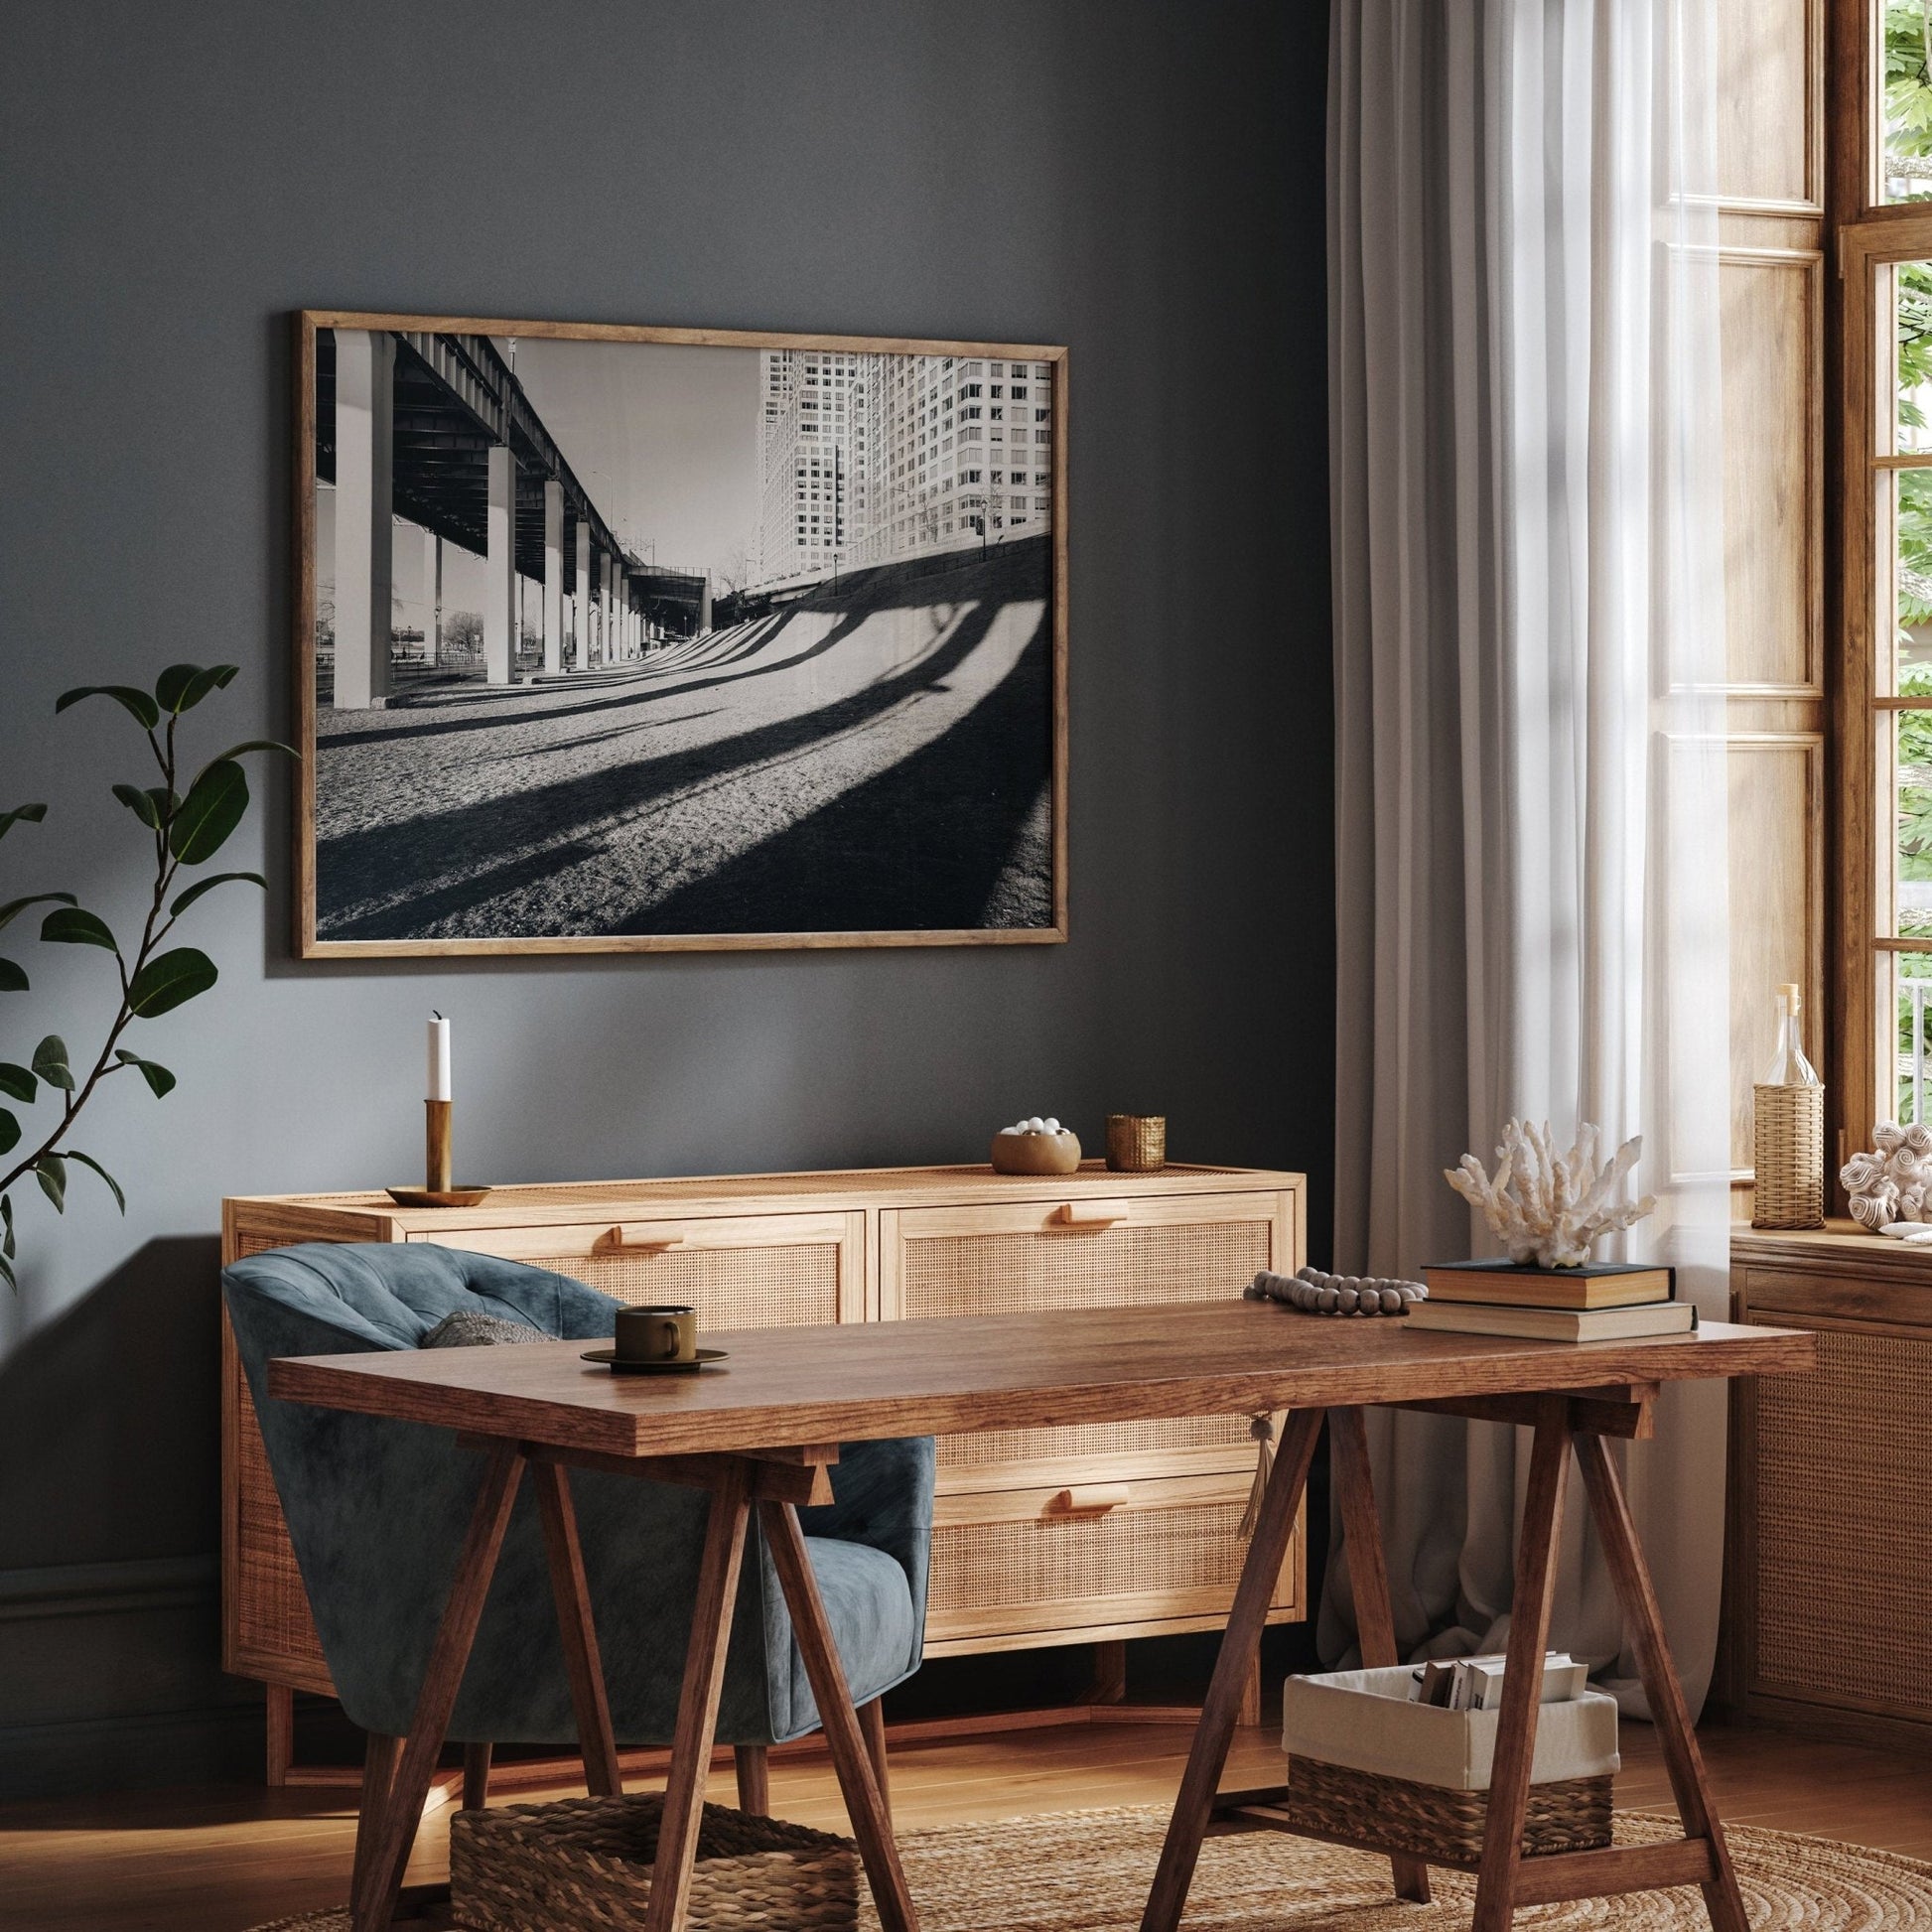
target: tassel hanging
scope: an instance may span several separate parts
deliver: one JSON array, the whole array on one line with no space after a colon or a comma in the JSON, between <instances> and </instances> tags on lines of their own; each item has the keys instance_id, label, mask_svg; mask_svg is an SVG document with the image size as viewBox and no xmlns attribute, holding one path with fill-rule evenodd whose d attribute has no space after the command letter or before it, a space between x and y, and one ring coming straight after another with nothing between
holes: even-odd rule
<instances>
[{"instance_id":1,"label":"tassel hanging","mask_svg":"<svg viewBox=\"0 0 1932 1932\"><path fill-rule=\"evenodd\" d=\"M1251 1535L1258 1525L1262 1504L1272 1471L1274 1456L1275 1426L1272 1414L1262 1413L1251 1418L1249 1434L1257 1446L1257 1466L1246 1508L1237 1533L1244 1537Z\"/></svg>"}]
</instances>

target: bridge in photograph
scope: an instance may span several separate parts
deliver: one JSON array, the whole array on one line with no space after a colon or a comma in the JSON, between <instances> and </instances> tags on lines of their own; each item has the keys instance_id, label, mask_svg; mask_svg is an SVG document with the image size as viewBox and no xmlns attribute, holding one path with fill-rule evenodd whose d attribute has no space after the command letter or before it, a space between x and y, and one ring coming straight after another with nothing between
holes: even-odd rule
<instances>
[{"instance_id":1,"label":"bridge in photograph","mask_svg":"<svg viewBox=\"0 0 1932 1932\"><path fill-rule=\"evenodd\" d=\"M712 623L708 578L659 568L626 549L565 457L501 352L483 335L324 329L317 332L316 460L318 478L335 485L335 709L364 709L388 696L396 515L419 525L429 545L450 542L484 559L483 657L485 683L508 685L518 638L517 578L541 584L542 670L546 676L613 668L640 658L653 640L699 635Z\"/></svg>"}]
</instances>

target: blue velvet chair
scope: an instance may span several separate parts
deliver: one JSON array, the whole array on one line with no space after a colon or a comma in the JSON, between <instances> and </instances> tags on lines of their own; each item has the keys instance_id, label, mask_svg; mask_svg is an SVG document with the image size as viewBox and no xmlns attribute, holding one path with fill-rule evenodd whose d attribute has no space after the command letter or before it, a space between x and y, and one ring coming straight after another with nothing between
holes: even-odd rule
<instances>
[{"instance_id":1,"label":"blue velvet chair","mask_svg":"<svg viewBox=\"0 0 1932 1932\"><path fill-rule=\"evenodd\" d=\"M271 1400L265 1386L272 1357L414 1347L443 1316L462 1310L511 1318L559 1339L609 1338L619 1303L565 1276L494 1257L427 1244L306 1244L242 1259L223 1272L225 1301L309 1601L335 1687L346 1715L377 1739L405 1735L481 1479L483 1460L442 1429ZM853 1444L831 1470L835 1501L798 1512L839 1654L876 1756L884 1749L877 1698L915 1671L921 1659L934 1477L930 1438ZM666 1744L673 1737L708 1501L705 1491L577 1469L570 1477L617 1740L630 1746ZM466 1745L466 1803L483 1803L493 1743L574 1744L577 1731L535 1499L522 1486L447 1734ZM717 1737L736 1746L745 1808L764 1810L764 1747L815 1729L819 1721L775 1572L754 1518L735 1608Z\"/></svg>"}]
</instances>

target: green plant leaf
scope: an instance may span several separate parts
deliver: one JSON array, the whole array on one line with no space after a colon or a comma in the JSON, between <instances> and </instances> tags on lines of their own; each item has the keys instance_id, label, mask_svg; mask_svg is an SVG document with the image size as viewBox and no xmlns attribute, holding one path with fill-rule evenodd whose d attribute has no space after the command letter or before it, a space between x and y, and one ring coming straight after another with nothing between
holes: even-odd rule
<instances>
[{"instance_id":1,"label":"green plant leaf","mask_svg":"<svg viewBox=\"0 0 1932 1932\"><path fill-rule=\"evenodd\" d=\"M133 1017L155 1018L206 992L217 979L217 970L212 961L196 948L175 948L152 959L137 973L128 990L127 1003Z\"/></svg>"},{"instance_id":2,"label":"green plant leaf","mask_svg":"<svg viewBox=\"0 0 1932 1932\"><path fill-rule=\"evenodd\" d=\"M199 666L191 664L178 664L166 668L156 681L155 696L162 710L178 715L194 707L212 690L223 687L236 675L238 667L233 665Z\"/></svg>"},{"instance_id":3,"label":"green plant leaf","mask_svg":"<svg viewBox=\"0 0 1932 1932\"><path fill-rule=\"evenodd\" d=\"M200 864L211 857L238 825L250 801L244 767L230 759L216 759L196 779L169 827L169 849L184 864Z\"/></svg>"},{"instance_id":4,"label":"green plant leaf","mask_svg":"<svg viewBox=\"0 0 1932 1932\"><path fill-rule=\"evenodd\" d=\"M121 1213L125 1216L126 1202L122 1188L110 1173L97 1162L85 1154L69 1148L65 1153L65 1159L80 1163L96 1173L106 1184L114 1196Z\"/></svg>"},{"instance_id":5,"label":"green plant leaf","mask_svg":"<svg viewBox=\"0 0 1932 1932\"><path fill-rule=\"evenodd\" d=\"M38 1083L36 1075L28 1068L12 1062L0 1062L0 1091L25 1103L34 1101Z\"/></svg>"},{"instance_id":6,"label":"green plant leaf","mask_svg":"<svg viewBox=\"0 0 1932 1932\"><path fill-rule=\"evenodd\" d=\"M9 1287L17 1294L18 1286L14 1271L9 1258L0 1255L0 1277L4 1277Z\"/></svg>"},{"instance_id":7,"label":"green plant leaf","mask_svg":"<svg viewBox=\"0 0 1932 1932\"><path fill-rule=\"evenodd\" d=\"M44 942L94 945L119 955L118 944L110 928L96 914L76 906L64 906L47 915L43 922L40 936Z\"/></svg>"},{"instance_id":8,"label":"green plant leaf","mask_svg":"<svg viewBox=\"0 0 1932 1932\"><path fill-rule=\"evenodd\" d=\"M64 1212L67 1180L66 1164L58 1154L47 1154L37 1162L34 1171L43 1190L59 1212Z\"/></svg>"},{"instance_id":9,"label":"green plant leaf","mask_svg":"<svg viewBox=\"0 0 1932 1932\"><path fill-rule=\"evenodd\" d=\"M143 789L126 783L118 782L112 786L113 795L151 829L159 830L162 820L157 796L159 789Z\"/></svg>"},{"instance_id":10,"label":"green plant leaf","mask_svg":"<svg viewBox=\"0 0 1932 1932\"><path fill-rule=\"evenodd\" d=\"M8 1109L0 1108L0 1155L4 1155L17 1145L21 1137L21 1127L17 1117Z\"/></svg>"},{"instance_id":11,"label":"green plant leaf","mask_svg":"<svg viewBox=\"0 0 1932 1932\"><path fill-rule=\"evenodd\" d=\"M300 762L301 755L295 749L278 741L255 740L243 742L229 748L203 767L202 773L198 773L196 782L216 763L236 759L246 754L257 751L282 753Z\"/></svg>"},{"instance_id":12,"label":"green plant leaf","mask_svg":"<svg viewBox=\"0 0 1932 1932\"><path fill-rule=\"evenodd\" d=\"M32 803L0 813L0 837L4 837L7 831L17 822L41 822L46 818L47 806L43 803Z\"/></svg>"},{"instance_id":13,"label":"green plant leaf","mask_svg":"<svg viewBox=\"0 0 1932 1932\"><path fill-rule=\"evenodd\" d=\"M73 1089L74 1082L69 1061L69 1050L61 1036L50 1035L42 1039L33 1054L32 1069L48 1084L69 1092Z\"/></svg>"},{"instance_id":14,"label":"green plant leaf","mask_svg":"<svg viewBox=\"0 0 1932 1932\"><path fill-rule=\"evenodd\" d=\"M13 1210L10 1195L0 1193L0 1256L11 1260L17 1252Z\"/></svg>"},{"instance_id":15,"label":"green plant leaf","mask_svg":"<svg viewBox=\"0 0 1932 1932\"><path fill-rule=\"evenodd\" d=\"M55 902L70 906L78 903L71 894L55 892L28 896L0 905L0 928L4 928L19 912L36 903Z\"/></svg>"},{"instance_id":16,"label":"green plant leaf","mask_svg":"<svg viewBox=\"0 0 1932 1932\"><path fill-rule=\"evenodd\" d=\"M117 1061L139 1069L156 1098L163 1097L177 1085L177 1077L168 1068L125 1049L116 1049Z\"/></svg>"},{"instance_id":17,"label":"green plant leaf","mask_svg":"<svg viewBox=\"0 0 1932 1932\"><path fill-rule=\"evenodd\" d=\"M12 960L0 958L0 992L16 992L28 990L30 982L25 972Z\"/></svg>"},{"instance_id":18,"label":"green plant leaf","mask_svg":"<svg viewBox=\"0 0 1932 1932\"><path fill-rule=\"evenodd\" d=\"M252 872L228 872L201 879L176 897L171 906L171 916L178 916L198 899L221 884L231 882L248 882L266 890L266 881L262 875Z\"/></svg>"},{"instance_id":19,"label":"green plant leaf","mask_svg":"<svg viewBox=\"0 0 1932 1932\"><path fill-rule=\"evenodd\" d=\"M88 697L97 695L110 698L129 712L144 729L152 730L160 723L161 713L154 699L146 691L124 686L86 686L73 689L62 694L55 707L57 713Z\"/></svg>"}]
</instances>

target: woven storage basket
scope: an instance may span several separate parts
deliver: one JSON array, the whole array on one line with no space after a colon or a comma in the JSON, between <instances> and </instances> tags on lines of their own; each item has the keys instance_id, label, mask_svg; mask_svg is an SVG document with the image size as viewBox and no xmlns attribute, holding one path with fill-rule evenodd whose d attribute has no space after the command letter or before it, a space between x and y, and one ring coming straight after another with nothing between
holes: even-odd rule
<instances>
[{"instance_id":1,"label":"woven storage basket","mask_svg":"<svg viewBox=\"0 0 1932 1932\"><path fill-rule=\"evenodd\" d=\"M1323 1838L1337 1838L1415 1854L1440 1863L1460 1864L1480 1862L1487 1817L1488 1791L1445 1788L1352 1769L1306 1757L1290 1757L1286 1808L1296 1827ZM1611 1843L1612 1778L1606 1774L1530 1786L1524 1836L1524 1853L1534 1856L1599 1849Z\"/></svg>"},{"instance_id":2,"label":"woven storage basket","mask_svg":"<svg viewBox=\"0 0 1932 1932\"><path fill-rule=\"evenodd\" d=\"M1499 1711L1457 1711L1410 1702L1411 1667L1394 1666L1290 1678L1284 1688L1284 1744L1289 1758L1287 1811L1296 1826L1316 1836L1417 1855L1449 1865L1479 1863L1487 1819L1489 1783L1500 1723ZM1619 1765L1615 1700L1587 1689L1580 1698L1543 1705L1538 1717L1524 1838L1530 1856L1596 1849L1611 1843L1611 1781Z\"/></svg>"},{"instance_id":3,"label":"woven storage basket","mask_svg":"<svg viewBox=\"0 0 1932 1932\"><path fill-rule=\"evenodd\" d=\"M485 1932L638 1932L645 1920L663 1799L649 1796L585 1799L458 1812L451 1828L452 1911L465 1926ZM848 1932L857 1925L859 1886L857 1859L850 1841L784 1822L705 1804L686 1923L690 1932Z\"/></svg>"},{"instance_id":4,"label":"woven storage basket","mask_svg":"<svg viewBox=\"0 0 1932 1932\"><path fill-rule=\"evenodd\" d=\"M1818 1228L1824 1226L1824 1090L1822 1086L1756 1084L1753 1089L1754 1158L1753 1227L1783 1229Z\"/></svg>"}]
</instances>

